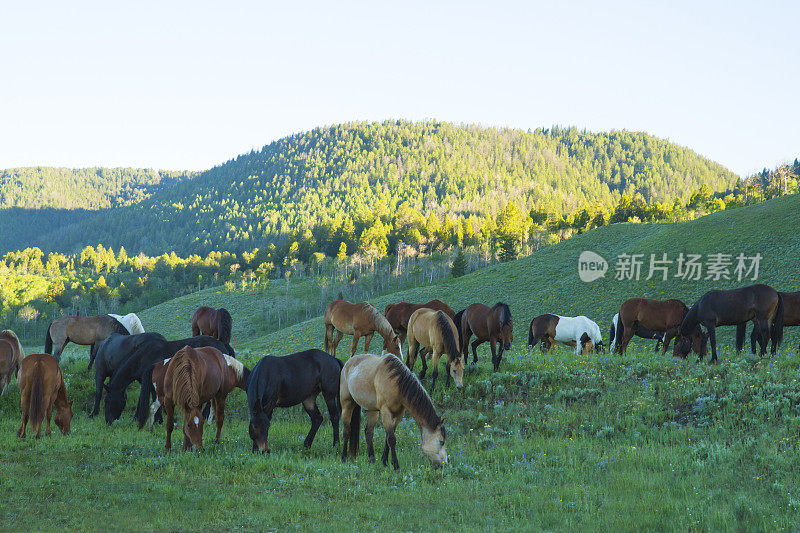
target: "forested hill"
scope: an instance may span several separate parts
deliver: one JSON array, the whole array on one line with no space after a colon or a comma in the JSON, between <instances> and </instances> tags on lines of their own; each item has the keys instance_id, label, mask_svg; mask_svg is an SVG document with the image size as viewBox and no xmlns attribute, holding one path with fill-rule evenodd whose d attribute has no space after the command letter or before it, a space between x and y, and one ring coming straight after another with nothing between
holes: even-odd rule
<instances>
[{"instance_id":1,"label":"forested hill","mask_svg":"<svg viewBox=\"0 0 800 533\"><path fill-rule=\"evenodd\" d=\"M539 129L530 132L433 122L392 121L380 123L353 123L321 128L284 138L159 192L134 205L108 210L61 227L49 228L30 242L2 243L7 250L35 245L47 251L75 251L86 245L124 246L128 251L155 254L173 250L181 254L250 249L284 241L284 236L301 234L307 227L314 235L307 234L309 246L334 255L344 241L349 254L356 248L386 250L386 235L394 230L397 238L411 244L418 240L419 218L433 213L446 222L448 216L479 226L493 219L511 200L524 214L533 209L559 214L574 213L584 207L609 208L617 203L621 195L641 194L647 202L685 200L702 184L714 191L730 189L737 178L730 171L684 147L638 132L589 133L572 128ZM25 217L16 217L10 222L23 223Z\"/></svg>"}]
</instances>

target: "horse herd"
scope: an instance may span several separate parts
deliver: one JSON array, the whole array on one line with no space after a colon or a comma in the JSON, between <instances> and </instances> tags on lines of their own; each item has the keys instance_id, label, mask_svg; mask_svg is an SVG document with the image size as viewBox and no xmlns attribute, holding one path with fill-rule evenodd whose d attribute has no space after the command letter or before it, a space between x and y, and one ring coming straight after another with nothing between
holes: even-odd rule
<instances>
[{"instance_id":1,"label":"horse herd","mask_svg":"<svg viewBox=\"0 0 800 533\"><path fill-rule=\"evenodd\" d=\"M422 305L405 302L385 306L383 313L367 302L332 301L324 310L325 351L313 349L281 357L265 356L250 370L238 360L230 343L233 323L228 310L200 307L192 316L191 337L171 342L158 333L145 332L136 314L59 318L48 327L44 354L25 355L18 337L8 329L0 333L0 391L4 394L12 376L16 374L21 396L22 418L17 436L24 437L29 420L38 439L44 419L49 436L52 410L56 410L55 423L65 435L70 431L72 408L57 360L68 342L90 346L89 369L95 368L95 397L90 417L97 415L105 392L104 418L108 424L121 417L127 402L127 389L135 380L141 384L135 415L139 429L152 426L164 411L166 432L165 450L170 450L176 408L183 410L183 450L203 447L203 425L216 421L216 442L220 441L227 397L236 387L245 391L250 418L249 431L253 451L270 452L268 435L274 408L302 405L312 424L303 445L310 447L324 419L315 400L322 393L330 417L334 444L338 443L340 418L343 426L342 461L357 454L362 410L365 418L365 440L370 461L374 462L373 433L380 417L386 433L382 462L400 468L395 451L397 425L407 411L420 428L422 452L436 468L447 463L445 428L423 383L430 358L432 367L430 391L435 389L439 359L446 354L446 387L452 378L458 388L463 386L464 363L472 346L473 364L477 362L477 346L489 341L494 372L499 370L503 353L511 348L513 321L509 307L502 302L490 307L477 302L457 312L436 298ZM716 326L737 326L736 349L743 347L747 322L754 322L751 349L758 343L763 357L771 340L773 355L782 341L784 326L800 325L800 293L780 293L771 287L759 284L737 289L708 291L689 309L681 300L628 299L611 321L610 351L623 353L634 335L657 340L664 354L674 339L673 354L685 358L692 349L702 359L711 341L712 363L717 361ZM568 317L545 313L533 318L528 329L528 345L550 351L556 343L573 347L577 355L605 349L599 325L585 316ZM343 335L353 335L349 358L344 364L334 356ZM369 354L369 345L376 331L383 339L382 355ZM423 365L419 378L412 372L418 357ZM359 338L364 337L364 352L357 355ZM405 341L408 345L404 364L401 349Z\"/></svg>"}]
</instances>

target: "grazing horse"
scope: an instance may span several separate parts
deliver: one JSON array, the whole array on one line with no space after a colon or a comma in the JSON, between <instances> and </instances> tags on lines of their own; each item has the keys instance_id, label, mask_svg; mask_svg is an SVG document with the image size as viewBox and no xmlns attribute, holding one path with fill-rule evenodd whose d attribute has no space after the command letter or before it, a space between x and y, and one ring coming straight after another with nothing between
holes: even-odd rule
<instances>
[{"instance_id":1,"label":"grazing horse","mask_svg":"<svg viewBox=\"0 0 800 533\"><path fill-rule=\"evenodd\" d=\"M800 326L800 292L778 292L783 302L784 310L784 315L783 326ZM741 349L738 343L738 339L744 339L746 331L746 323L737 326L737 348ZM755 354L755 346L758 339L758 328L754 326L751 336L751 352ZM770 350L773 355L777 352L777 347L775 341L776 336L773 323L771 334L772 345Z\"/></svg>"},{"instance_id":2,"label":"grazing horse","mask_svg":"<svg viewBox=\"0 0 800 533\"><path fill-rule=\"evenodd\" d=\"M124 316L109 313L109 317L110 316L116 319L125 326L131 335L140 334L146 332L139 317L134 313L130 313Z\"/></svg>"},{"instance_id":3,"label":"grazing horse","mask_svg":"<svg viewBox=\"0 0 800 533\"><path fill-rule=\"evenodd\" d=\"M89 416L93 417L98 414L104 388L105 380L113 375L144 341L155 338L166 339L157 333L124 335L114 333L98 346L95 361L95 393L93 410Z\"/></svg>"},{"instance_id":4,"label":"grazing horse","mask_svg":"<svg viewBox=\"0 0 800 533\"><path fill-rule=\"evenodd\" d=\"M51 354L59 361L62 352L68 342L72 342L79 345L90 345L90 356L89 369L91 368L96 352L96 346L113 333L129 334L128 329L116 319L108 315L98 315L89 317L65 316L57 319L51 323L47 331L45 341L45 352Z\"/></svg>"},{"instance_id":5,"label":"grazing horse","mask_svg":"<svg viewBox=\"0 0 800 533\"><path fill-rule=\"evenodd\" d=\"M407 366L413 371L414 364L421 345L428 350L430 354L422 354L422 361L423 367L419 377L423 380L427 369L426 355L432 355L432 363L433 367L431 392L433 392L438 374L438 363L442 353L447 353L448 357L446 365L447 372L446 387L450 385L450 376L454 379L458 388L463 386L463 374L464 368L462 355L458 345L458 331L450 318L443 311L421 308L412 314L408 323L408 338L409 344L406 362Z\"/></svg>"},{"instance_id":6,"label":"grazing horse","mask_svg":"<svg viewBox=\"0 0 800 533\"><path fill-rule=\"evenodd\" d=\"M169 360L164 377L163 400L165 414L166 438L165 451L170 451L176 405L183 409L184 452L193 447L203 450L203 429L204 421L201 409L205 402L211 401L215 413L216 423L216 435L215 442L219 445L222 428L224 423L227 394L237 385L236 375L228 366L222 353L214 347L205 347L195 348L186 346L181 349Z\"/></svg>"},{"instance_id":7,"label":"grazing horse","mask_svg":"<svg viewBox=\"0 0 800 533\"><path fill-rule=\"evenodd\" d=\"M407 335L409 320L412 314L419 309L424 308L443 311L452 320L456 313L445 303L437 299L434 299L424 304L416 304L405 302L401 302L397 304L390 304L385 307L384 311L384 315L399 336L401 346Z\"/></svg>"},{"instance_id":8,"label":"grazing horse","mask_svg":"<svg viewBox=\"0 0 800 533\"><path fill-rule=\"evenodd\" d=\"M491 347L493 368L495 372L499 370L499 366L504 350L510 350L513 339L513 321L509 307L504 303L497 303L493 308L479 303L474 303L461 312L461 325L459 330L461 341L461 351L467 358L470 338L474 333L476 340L472 343L473 363L477 363L476 347L489 340Z\"/></svg>"},{"instance_id":9,"label":"grazing horse","mask_svg":"<svg viewBox=\"0 0 800 533\"><path fill-rule=\"evenodd\" d=\"M609 342L610 350L612 354L619 349L619 345L621 344L622 332L618 325L619 319L619 313L616 313L612 319L609 335ZM641 338L657 340L655 347L655 352L659 349L663 343L664 331L653 331L638 325L635 331L635 335Z\"/></svg>"},{"instance_id":10,"label":"grazing horse","mask_svg":"<svg viewBox=\"0 0 800 533\"><path fill-rule=\"evenodd\" d=\"M73 402L68 400L66 388L61 370L58 363L54 357L48 354L32 354L21 360L18 376L18 381L20 392L22 417L17 436L21 438L26 438L26 427L29 420L36 433L36 439L40 438L42 421L46 418L46 437L51 435L51 422L53 405L56 409L55 423L64 435L68 435L73 414L72 407Z\"/></svg>"},{"instance_id":11,"label":"grazing horse","mask_svg":"<svg viewBox=\"0 0 800 533\"><path fill-rule=\"evenodd\" d=\"M704 294L687 313L679 329L679 335L674 346L673 355L687 357L692 344L690 335L699 324L705 326L711 343L712 353L711 363L717 362L716 339L715 328L719 326L740 325L752 320L759 331L760 357L765 353L771 336L776 347L780 344L783 334L784 306L780 295L771 287L760 283L742 288L729 290L713 290ZM744 342L744 328L737 329L737 334L741 331L741 336L737 335L737 351L740 350Z\"/></svg>"},{"instance_id":12,"label":"grazing horse","mask_svg":"<svg viewBox=\"0 0 800 533\"><path fill-rule=\"evenodd\" d=\"M3 330L0 334L0 396L5 395L7 388L10 383L12 376L16 375L19 369L20 362L25 356L22 346L16 334L11 330Z\"/></svg>"},{"instance_id":13,"label":"grazing horse","mask_svg":"<svg viewBox=\"0 0 800 533\"><path fill-rule=\"evenodd\" d=\"M342 462L346 460L349 451L351 458L355 458L358 452L361 409L366 411L365 438L370 462L376 462L373 444L374 429L380 415L386 435L382 459L383 465L387 466L388 455L390 451L394 470L400 469L396 451L396 429L406 410L411 414L421 431L421 450L436 468L448 463L445 445L446 434L442 419L437 415L430 397L415 374L399 359L391 355L362 354L350 358L345 364L341 374L339 395L342 408L343 438Z\"/></svg>"},{"instance_id":14,"label":"grazing horse","mask_svg":"<svg viewBox=\"0 0 800 533\"><path fill-rule=\"evenodd\" d=\"M623 354L636 331L640 327L652 330L664 332L663 345L661 355L665 354L672 340L678 333L680 326L690 309L679 299L658 300L643 298L631 298L621 305L619 315L620 316L617 335L619 352ZM698 323L691 333L693 348L702 358L706 352L706 339Z\"/></svg>"},{"instance_id":15,"label":"grazing horse","mask_svg":"<svg viewBox=\"0 0 800 533\"><path fill-rule=\"evenodd\" d=\"M313 349L281 357L265 356L253 368L247 390L247 401L250 415L249 434L253 442L252 452L270 453L268 435L273 412L276 407L290 407L301 403L311 420L311 427L304 441L304 447L310 448L317 432L324 419L316 403L317 396L322 393L329 413L333 432L333 444L337 445L339 438L339 424L341 409L339 401L339 383L342 364L339 360L320 350Z\"/></svg>"},{"instance_id":16,"label":"grazing horse","mask_svg":"<svg viewBox=\"0 0 800 533\"><path fill-rule=\"evenodd\" d=\"M575 348L576 355L589 353L594 350L598 352L604 348L599 327L595 322L584 316L567 317L550 314L545 314L536 317L532 320L529 329L528 343L532 348L541 340L544 350L550 350L556 342Z\"/></svg>"},{"instance_id":17,"label":"grazing horse","mask_svg":"<svg viewBox=\"0 0 800 533\"><path fill-rule=\"evenodd\" d=\"M229 312L224 308L216 309L206 306L202 306L197 309L193 315L191 323L192 335L197 336L202 334L211 336L227 344L230 343L232 331L232 318Z\"/></svg>"},{"instance_id":18,"label":"grazing horse","mask_svg":"<svg viewBox=\"0 0 800 533\"><path fill-rule=\"evenodd\" d=\"M367 302L353 303L342 300L337 300L328 304L324 312L325 332L325 351L329 353L335 357L337 347L344 334L353 335L351 351L351 356L356 353L358 342L361 336L365 336L365 352L367 352L373 335L377 331L384 339L383 349L401 358L399 337L387 319L373 306Z\"/></svg>"},{"instance_id":19,"label":"grazing horse","mask_svg":"<svg viewBox=\"0 0 800 533\"><path fill-rule=\"evenodd\" d=\"M151 404L150 409L149 416L147 420L148 429L152 432L156 414L163 404L164 398L164 381L168 364L171 358L156 362L153 366L151 377L156 395L156 400ZM228 394L232 391L234 387L238 387L246 392L249 381L250 370L245 367L244 364L229 355L223 354L228 370L229 375L227 376L226 383L229 387ZM207 421L210 424L214 418L213 407Z\"/></svg>"},{"instance_id":20,"label":"grazing horse","mask_svg":"<svg viewBox=\"0 0 800 533\"><path fill-rule=\"evenodd\" d=\"M136 412L136 418L140 429L148 418L150 400L155 398L155 393L153 389L151 375L153 364L158 361L171 357L184 346L199 347L211 346L223 353L227 353L235 357L233 349L228 345L212 337L203 335L176 341L168 341L162 336L156 333L145 333L141 336L146 336L139 345L114 373L111 379L104 387L106 391L104 410L105 420L109 424L120 417L126 403L126 392L129 385L134 381L140 381L141 387Z\"/></svg>"}]
</instances>

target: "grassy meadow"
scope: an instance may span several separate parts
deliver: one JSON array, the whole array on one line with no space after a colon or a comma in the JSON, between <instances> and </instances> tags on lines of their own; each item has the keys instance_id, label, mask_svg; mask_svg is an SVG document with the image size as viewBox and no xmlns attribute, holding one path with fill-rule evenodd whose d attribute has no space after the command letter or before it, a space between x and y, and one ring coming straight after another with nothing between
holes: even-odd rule
<instances>
[{"instance_id":1,"label":"grassy meadow","mask_svg":"<svg viewBox=\"0 0 800 533\"><path fill-rule=\"evenodd\" d=\"M137 432L130 415L139 387L129 391L129 410L109 428L102 419L90 420L94 380L86 371L86 348L70 348L62 361L76 412L70 437L17 440L19 394L15 384L0 402L0 486L6 502L0 508L0 529L157 530L372 530L494 529L505 530L797 530L800 526L800 381L799 332L788 329L779 355L762 359L733 351L733 327L719 330L720 365L655 355L650 341L636 340L624 357L607 353L578 356L562 347L547 355L525 346L530 318L545 312L593 317L606 337L611 317L622 301L633 296L684 299L689 305L708 289L747 285L735 280L686 281L672 276L667 280L615 281L614 262L619 253L645 253L644 278L649 254L712 253L762 253L760 280L784 291L798 290L800 198L787 197L681 224L625 224L598 228L515 262L490 267L466 276L374 299L378 307L399 300L424 301L436 296L458 309L474 301L509 303L515 319L515 343L496 374L491 372L488 346L479 347L479 365L468 365L463 390L438 388L433 400L446 419L450 465L440 471L432 470L419 449L419 433L412 419L402 421L398 434L399 472L368 463L363 447L356 462L340 463L341 447L332 448L330 424L323 424L310 451L301 447L310 423L300 407L276 411L270 437L271 456L251 454L243 391L233 392L221 446L214 445L208 428L204 452L163 454L164 427ZM188 336L191 313L198 304L226 305L233 314L237 353L249 367L265 354L279 355L322 345L323 325L318 317L267 335L259 333L258 318L275 294L207 292L180 298L140 313L146 329L175 338ZM588 284L577 279L577 258L582 250L596 251L610 262L606 277ZM383 432L377 429L377 454L383 450ZM345 358L349 345L346 337L337 356Z\"/></svg>"}]
</instances>

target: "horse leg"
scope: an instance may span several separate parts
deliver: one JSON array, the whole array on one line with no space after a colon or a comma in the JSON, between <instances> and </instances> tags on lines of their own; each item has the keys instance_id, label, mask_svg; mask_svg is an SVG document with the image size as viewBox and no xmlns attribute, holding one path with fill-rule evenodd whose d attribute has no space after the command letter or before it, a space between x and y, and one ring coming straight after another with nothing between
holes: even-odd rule
<instances>
[{"instance_id":1,"label":"horse leg","mask_svg":"<svg viewBox=\"0 0 800 533\"><path fill-rule=\"evenodd\" d=\"M97 368L95 377L96 387L94 406L90 416L92 418L99 413L99 410L102 397L103 387L105 376L102 376L100 372L97 372Z\"/></svg>"},{"instance_id":2,"label":"horse leg","mask_svg":"<svg viewBox=\"0 0 800 533\"><path fill-rule=\"evenodd\" d=\"M336 351L337 348L344 335L342 331L335 331L335 336L332 342L332 351L330 352L333 357L335 357Z\"/></svg>"},{"instance_id":3,"label":"horse leg","mask_svg":"<svg viewBox=\"0 0 800 533\"><path fill-rule=\"evenodd\" d=\"M406 365L413 373L413 369L416 360L419 348L419 343L415 340L409 340L409 344L407 353L406 358Z\"/></svg>"},{"instance_id":4,"label":"horse leg","mask_svg":"<svg viewBox=\"0 0 800 533\"><path fill-rule=\"evenodd\" d=\"M366 412L364 433L365 435L365 441L367 445L368 459L371 464L376 462L373 442L375 426L376 426L380 412L376 410Z\"/></svg>"},{"instance_id":5,"label":"horse leg","mask_svg":"<svg viewBox=\"0 0 800 533\"><path fill-rule=\"evenodd\" d=\"M303 444L305 448L310 448L317 432L324 419L316 403L316 394L315 394L305 399L302 403L303 407L311 422L311 428L305 439Z\"/></svg>"},{"instance_id":6,"label":"horse leg","mask_svg":"<svg viewBox=\"0 0 800 533\"><path fill-rule=\"evenodd\" d=\"M750 337L751 343L751 352L754 356L756 353L756 344L758 340L758 324L754 322L754 326ZM746 326L746 322L744 326L745 328Z\"/></svg>"},{"instance_id":7,"label":"horse leg","mask_svg":"<svg viewBox=\"0 0 800 533\"><path fill-rule=\"evenodd\" d=\"M16 435L20 438L26 438L26 427L28 422L28 418L27 402L23 402L21 422L20 426Z\"/></svg>"},{"instance_id":8,"label":"horse leg","mask_svg":"<svg viewBox=\"0 0 800 533\"><path fill-rule=\"evenodd\" d=\"M52 404L50 404L47 408L45 413L46 423L46 427L45 436L49 437L50 435L51 437L51 429L52 407L53 409Z\"/></svg>"},{"instance_id":9,"label":"horse leg","mask_svg":"<svg viewBox=\"0 0 800 533\"><path fill-rule=\"evenodd\" d=\"M435 385L438 375L438 363L442 353L437 350L433 350L432 363L433 370L432 375L432 383L430 392L432 395L435 389Z\"/></svg>"},{"instance_id":10,"label":"horse leg","mask_svg":"<svg viewBox=\"0 0 800 533\"><path fill-rule=\"evenodd\" d=\"M716 336L715 333L715 325L711 323L705 324L708 331L708 335L710 342L712 350L712 357L710 362L713 364L718 362L717 361ZM699 359L702 360L702 354Z\"/></svg>"},{"instance_id":11,"label":"horse leg","mask_svg":"<svg viewBox=\"0 0 800 533\"><path fill-rule=\"evenodd\" d=\"M330 346L332 338L335 333L332 324L325 324L324 345L324 351L331 354Z\"/></svg>"},{"instance_id":12,"label":"horse leg","mask_svg":"<svg viewBox=\"0 0 800 533\"><path fill-rule=\"evenodd\" d=\"M357 350L358 342L360 339L360 335L361 334L356 331L354 331L352 344L351 349L351 353L350 357L352 357L356 354Z\"/></svg>"},{"instance_id":13,"label":"horse leg","mask_svg":"<svg viewBox=\"0 0 800 533\"><path fill-rule=\"evenodd\" d=\"M333 445L335 446L339 440L339 423L341 410L337 401L338 399L338 390L331 389L329 392L323 392L333 431Z\"/></svg>"},{"instance_id":14,"label":"horse leg","mask_svg":"<svg viewBox=\"0 0 800 533\"><path fill-rule=\"evenodd\" d=\"M493 337L490 341L490 346L492 355L492 359L493 371L497 372L499 364L497 357L497 342Z\"/></svg>"},{"instance_id":15,"label":"horse leg","mask_svg":"<svg viewBox=\"0 0 800 533\"><path fill-rule=\"evenodd\" d=\"M758 320L759 335L760 339L759 340L759 357L763 357L766 353L768 346L770 338L770 326L768 320L764 319Z\"/></svg>"},{"instance_id":16,"label":"horse leg","mask_svg":"<svg viewBox=\"0 0 800 533\"><path fill-rule=\"evenodd\" d=\"M637 324L635 322L629 326L623 324L623 337L620 346L619 354L622 355L624 354L630 341L631 341L636 329ZM580 342L577 343L579 346Z\"/></svg>"},{"instance_id":17,"label":"horse leg","mask_svg":"<svg viewBox=\"0 0 800 533\"><path fill-rule=\"evenodd\" d=\"M364 337L365 339L365 344L364 353L369 353L369 346L371 342L374 332L370 333Z\"/></svg>"},{"instance_id":18,"label":"horse leg","mask_svg":"<svg viewBox=\"0 0 800 533\"><path fill-rule=\"evenodd\" d=\"M477 354L476 351L477 346L481 344L481 340L477 339L471 344L473 355L473 357L472 364L476 364L478 360ZM467 353L466 346L465 347L464 353ZM467 343L468 341L470 339L467 339Z\"/></svg>"},{"instance_id":19,"label":"horse leg","mask_svg":"<svg viewBox=\"0 0 800 533\"><path fill-rule=\"evenodd\" d=\"M419 349L419 355L421 360L422 366L422 370L420 373L420 379L423 379L425 377L428 367L427 359L428 353L424 347Z\"/></svg>"},{"instance_id":20,"label":"horse leg","mask_svg":"<svg viewBox=\"0 0 800 533\"><path fill-rule=\"evenodd\" d=\"M340 396L341 410L341 419L343 428L342 435L343 448L342 451L342 462L346 461L348 453L348 446L352 427L351 426L353 419L355 409L362 409L355 402L351 396L349 394ZM350 451L351 457L355 457L357 450L355 446Z\"/></svg>"},{"instance_id":21,"label":"horse leg","mask_svg":"<svg viewBox=\"0 0 800 533\"><path fill-rule=\"evenodd\" d=\"M503 343L501 342L498 347L498 351L497 355L496 364L494 367L494 371L498 373L500 364L504 350Z\"/></svg>"},{"instance_id":22,"label":"horse leg","mask_svg":"<svg viewBox=\"0 0 800 533\"><path fill-rule=\"evenodd\" d=\"M676 335L678 331L677 329L671 329L664 333L663 342L661 355L663 356L666 352L671 342Z\"/></svg>"},{"instance_id":23,"label":"horse leg","mask_svg":"<svg viewBox=\"0 0 800 533\"><path fill-rule=\"evenodd\" d=\"M393 469L399 470L399 464L396 453L396 440L395 431L401 417L395 417L387 407L383 407L381 410L381 415L386 435L386 447L383 454L384 462L383 460L384 466L387 466L386 460L388 457L387 449L391 451Z\"/></svg>"},{"instance_id":24,"label":"horse leg","mask_svg":"<svg viewBox=\"0 0 800 533\"><path fill-rule=\"evenodd\" d=\"M148 420L147 422L149 431L152 433L155 420L155 416L158 410L161 406L161 405L157 397L156 400L152 403L150 407Z\"/></svg>"},{"instance_id":25,"label":"horse leg","mask_svg":"<svg viewBox=\"0 0 800 533\"><path fill-rule=\"evenodd\" d=\"M169 399L165 400L164 410L166 413L166 418L165 422L166 428L166 436L165 451L168 452L171 450L171 439L174 426L174 405Z\"/></svg>"}]
</instances>

